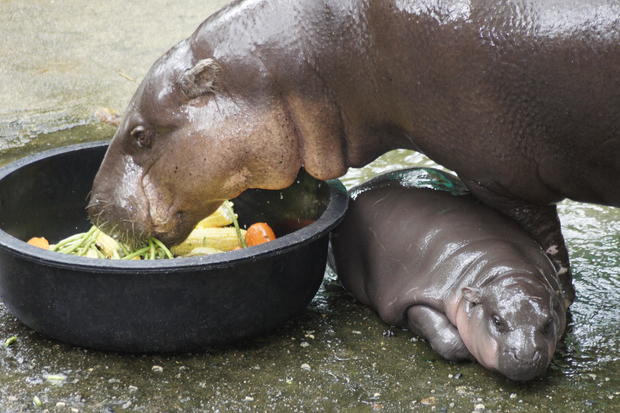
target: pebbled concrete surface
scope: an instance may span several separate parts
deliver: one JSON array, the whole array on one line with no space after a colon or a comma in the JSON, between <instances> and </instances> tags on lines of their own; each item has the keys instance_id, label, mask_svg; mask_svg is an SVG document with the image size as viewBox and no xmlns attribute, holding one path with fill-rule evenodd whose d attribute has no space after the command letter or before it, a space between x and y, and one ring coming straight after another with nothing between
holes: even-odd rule
<instances>
[{"instance_id":1,"label":"pebbled concrete surface","mask_svg":"<svg viewBox=\"0 0 620 413\"><path fill-rule=\"evenodd\" d=\"M167 49L190 34L210 14L228 2L224 0L188 0L181 2L167 0L137 1L108 0L104 2L81 0L1 0L0 5L0 101L0 150L24 145L37 135L95 121L94 113L100 106L122 111L142 78L153 62Z\"/></svg>"}]
</instances>

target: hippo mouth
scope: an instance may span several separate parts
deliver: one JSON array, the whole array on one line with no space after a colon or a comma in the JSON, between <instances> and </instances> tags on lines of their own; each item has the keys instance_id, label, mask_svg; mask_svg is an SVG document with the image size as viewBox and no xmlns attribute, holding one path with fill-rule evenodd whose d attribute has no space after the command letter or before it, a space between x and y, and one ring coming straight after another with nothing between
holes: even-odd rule
<instances>
[{"instance_id":1,"label":"hippo mouth","mask_svg":"<svg viewBox=\"0 0 620 413\"><path fill-rule=\"evenodd\" d=\"M543 375L547 369L550 359L540 352L537 351L530 359L518 359L512 354L505 354L500 358L498 366L498 371L511 380L521 382L528 381Z\"/></svg>"},{"instance_id":2,"label":"hippo mouth","mask_svg":"<svg viewBox=\"0 0 620 413\"><path fill-rule=\"evenodd\" d=\"M142 219L136 219L135 207L123 207L98 198L92 198L87 206L88 215L91 222L105 233L130 246L136 247L149 238L153 236L168 246L176 245L184 240L193 228L195 222L188 213L180 210L170 212L169 218L161 222L155 222L148 213L142 213Z\"/></svg>"},{"instance_id":3,"label":"hippo mouth","mask_svg":"<svg viewBox=\"0 0 620 413\"><path fill-rule=\"evenodd\" d=\"M154 224L151 235L152 236L158 239L168 246L173 246L183 241L187 237L194 227L195 223L199 220L191 219L186 211L177 210L169 215L171 218L165 221L165 223L159 224Z\"/></svg>"},{"instance_id":4,"label":"hippo mouth","mask_svg":"<svg viewBox=\"0 0 620 413\"><path fill-rule=\"evenodd\" d=\"M140 241L144 240L152 235L153 230L148 220L140 219L136 219L135 208L126 208L115 204L98 197L91 197L86 208L91 223L107 234L120 241L130 246L134 247L138 245Z\"/></svg>"}]
</instances>

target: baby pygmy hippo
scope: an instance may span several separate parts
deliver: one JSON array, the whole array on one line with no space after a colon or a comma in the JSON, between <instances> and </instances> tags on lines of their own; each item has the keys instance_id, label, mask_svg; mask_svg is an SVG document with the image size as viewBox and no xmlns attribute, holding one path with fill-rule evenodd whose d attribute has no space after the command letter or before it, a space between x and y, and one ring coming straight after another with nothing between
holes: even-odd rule
<instances>
[{"instance_id":1,"label":"baby pygmy hippo","mask_svg":"<svg viewBox=\"0 0 620 413\"><path fill-rule=\"evenodd\" d=\"M554 266L539 245L514 222L497 212L479 203L466 193L457 178L437 170L425 168L415 168L382 175L352 190L350 208L343 222L333 234L332 243L336 270L342 283L359 301L372 307L386 323L406 327L427 339L434 350L449 360L475 359L486 368L496 371L513 380L524 381L543 374L547 368L566 326L566 310Z\"/></svg>"}]
</instances>

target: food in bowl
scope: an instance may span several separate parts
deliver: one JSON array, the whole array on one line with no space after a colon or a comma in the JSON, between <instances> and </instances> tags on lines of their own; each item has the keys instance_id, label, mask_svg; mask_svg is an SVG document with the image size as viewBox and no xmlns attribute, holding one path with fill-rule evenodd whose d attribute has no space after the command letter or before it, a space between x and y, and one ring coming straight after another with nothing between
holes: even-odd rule
<instances>
[{"instance_id":1,"label":"food in bowl","mask_svg":"<svg viewBox=\"0 0 620 413\"><path fill-rule=\"evenodd\" d=\"M55 244L50 244L45 237L34 237L29 240L29 244L56 252L94 258L121 259L127 260L134 259L163 259L179 257L189 257L221 253L257 245L276 239L275 233L267 223L262 222L253 224L246 230L240 228L232 201L225 201L214 213L200 221L185 240L181 243L170 248L166 247L161 241L153 237L149 238L145 243L134 248L109 236L94 225L86 232L73 235L61 240Z\"/></svg>"}]
</instances>

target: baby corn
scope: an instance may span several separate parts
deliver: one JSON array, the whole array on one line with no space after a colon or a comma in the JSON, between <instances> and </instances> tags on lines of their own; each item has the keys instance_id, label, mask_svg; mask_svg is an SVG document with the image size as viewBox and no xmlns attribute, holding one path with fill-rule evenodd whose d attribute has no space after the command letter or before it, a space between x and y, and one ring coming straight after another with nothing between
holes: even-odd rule
<instances>
[{"instance_id":1,"label":"baby corn","mask_svg":"<svg viewBox=\"0 0 620 413\"><path fill-rule=\"evenodd\" d=\"M232 208L234 204L230 201L224 201L220 207L213 213L199 222L196 226L196 228L224 227L233 224L233 220L235 215Z\"/></svg>"},{"instance_id":2,"label":"baby corn","mask_svg":"<svg viewBox=\"0 0 620 413\"><path fill-rule=\"evenodd\" d=\"M222 251L228 251L242 247L235 228L229 227L224 228L197 228L191 232L187 239L180 244L174 246L170 249L173 254L179 256L184 256L188 254L193 250L197 248L206 247L216 249ZM245 230L241 230L242 237L245 237Z\"/></svg>"},{"instance_id":3,"label":"baby corn","mask_svg":"<svg viewBox=\"0 0 620 413\"><path fill-rule=\"evenodd\" d=\"M183 256L185 257L189 257L205 255L218 254L224 252L224 251L208 247L199 247L192 250L187 254Z\"/></svg>"},{"instance_id":4,"label":"baby corn","mask_svg":"<svg viewBox=\"0 0 620 413\"><path fill-rule=\"evenodd\" d=\"M107 258L116 259L120 259L121 257L119 251L121 251L121 247L120 243L115 240L111 237L99 230L96 240L96 245Z\"/></svg>"}]
</instances>

